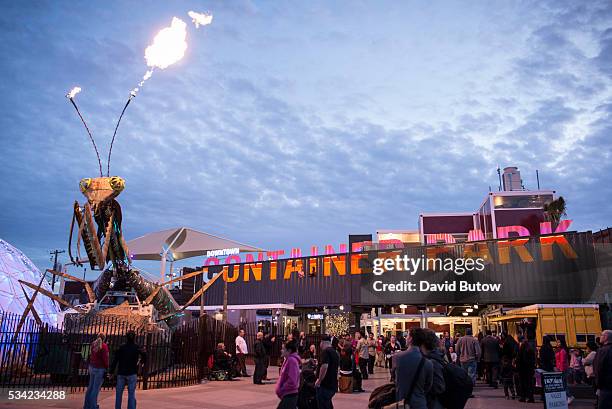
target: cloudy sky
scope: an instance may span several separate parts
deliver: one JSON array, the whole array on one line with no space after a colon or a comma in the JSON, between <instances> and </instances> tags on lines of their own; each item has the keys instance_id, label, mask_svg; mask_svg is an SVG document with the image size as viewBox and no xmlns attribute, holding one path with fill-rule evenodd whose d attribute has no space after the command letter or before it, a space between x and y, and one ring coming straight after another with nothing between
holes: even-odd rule
<instances>
[{"instance_id":1,"label":"cloudy sky","mask_svg":"<svg viewBox=\"0 0 612 409\"><path fill-rule=\"evenodd\" d=\"M612 225L612 2L555 2L420 2L318 2L179 2L153 1L140 9L141 2L2 2L0 17L0 132L1 142L0 237L20 248L41 267L49 266L49 250L66 248L73 200L84 201L77 184L81 178L97 176L97 160L82 126L64 94L73 86L83 87L77 101L92 130L104 159L120 109L146 69L143 53L155 34L176 16L188 21L187 10L213 12L213 24L199 29L188 25L188 51L181 63L155 73L129 107L114 146L111 173L126 179L126 189L119 198L124 212L123 226L127 240L163 228L187 226L270 249L344 243L349 233L373 233L378 229L416 228L420 211L473 211L490 188L497 189L497 166L519 166L527 188L536 189L535 172L539 168L542 187L553 189L566 198L574 229L593 230Z\"/></svg>"}]
</instances>

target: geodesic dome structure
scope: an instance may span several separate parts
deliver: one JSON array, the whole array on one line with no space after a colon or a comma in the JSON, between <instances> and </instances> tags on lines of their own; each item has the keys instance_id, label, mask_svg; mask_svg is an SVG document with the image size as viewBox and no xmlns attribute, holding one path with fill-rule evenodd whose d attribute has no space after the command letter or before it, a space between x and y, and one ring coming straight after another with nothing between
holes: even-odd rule
<instances>
[{"instance_id":1,"label":"geodesic dome structure","mask_svg":"<svg viewBox=\"0 0 612 409\"><path fill-rule=\"evenodd\" d=\"M0 311L21 315L24 311L28 303L18 280L26 281L35 285L39 284L41 277L41 273L28 257L25 256L22 252L5 241L0 238ZM59 311L54 301L42 294L38 294L34 302L34 307L43 322L53 325L57 325L57 315ZM50 286L46 280L43 280L42 288L51 291ZM31 299L34 290L26 287L25 291ZM31 313L28 318L32 318Z\"/></svg>"}]
</instances>

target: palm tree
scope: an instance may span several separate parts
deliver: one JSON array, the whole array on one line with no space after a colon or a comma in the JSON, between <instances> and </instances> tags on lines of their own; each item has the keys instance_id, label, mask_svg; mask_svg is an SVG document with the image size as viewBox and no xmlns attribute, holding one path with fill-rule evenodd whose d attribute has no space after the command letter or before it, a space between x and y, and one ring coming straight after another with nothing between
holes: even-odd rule
<instances>
[{"instance_id":1,"label":"palm tree","mask_svg":"<svg viewBox=\"0 0 612 409\"><path fill-rule=\"evenodd\" d=\"M553 223L553 231L559 223L562 217L566 215L566 203L563 197L559 195L559 198L550 202L543 207L545 219Z\"/></svg>"}]
</instances>

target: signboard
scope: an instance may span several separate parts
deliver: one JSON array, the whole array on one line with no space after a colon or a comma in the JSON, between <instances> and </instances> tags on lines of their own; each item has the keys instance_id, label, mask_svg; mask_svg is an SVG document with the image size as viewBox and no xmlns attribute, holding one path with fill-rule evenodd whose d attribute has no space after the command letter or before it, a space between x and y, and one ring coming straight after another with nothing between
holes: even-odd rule
<instances>
[{"instance_id":1,"label":"signboard","mask_svg":"<svg viewBox=\"0 0 612 409\"><path fill-rule=\"evenodd\" d=\"M323 320L324 318L324 314L322 313L308 313L307 316L308 319L313 320Z\"/></svg>"},{"instance_id":2,"label":"signboard","mask_svg":"<svg viewBox=\"0 0 612 409\"><path fill-rule=\"evenodd\" d=\"M544 393L545 405L545 409L568 409L566 389L563 380L563 376L561 372L542 372L542 385Z\"/></svg>"}]
</instances>

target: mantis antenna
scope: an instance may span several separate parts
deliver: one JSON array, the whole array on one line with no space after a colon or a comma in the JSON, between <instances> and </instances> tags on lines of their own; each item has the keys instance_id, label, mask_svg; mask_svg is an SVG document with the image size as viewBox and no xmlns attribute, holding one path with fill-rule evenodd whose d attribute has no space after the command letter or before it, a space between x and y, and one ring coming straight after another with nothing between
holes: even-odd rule
<instances>
[{"instance_id":1,"label":"mantis antenna","mask_svg":"<svg viewBox=\"0 0 612 409\"><path fill-rule=\"evenodd\" d=\"M131 94L122 111L119 118L114 131L109 150L107 164L107 176L110 176L110 166L111 156L113 145L117 132L119 125L124 114L134 95L135 94Z\"/></svg>"},{"instance_id":2,"label":"mantis antenna","mask_svg":"<svg viewBox=\"0 0 612 409\"><path fill-rule=\"evenodd\" d=\"M103 176L102 167L99 153L96 144L92 135L88 127L77 106L73 98L74 97L72 97L68 95L68 98L74 107L86 130L93 145L97 158L99 166L100 174L101 178Z\"/></svg>"}]
</instances>

